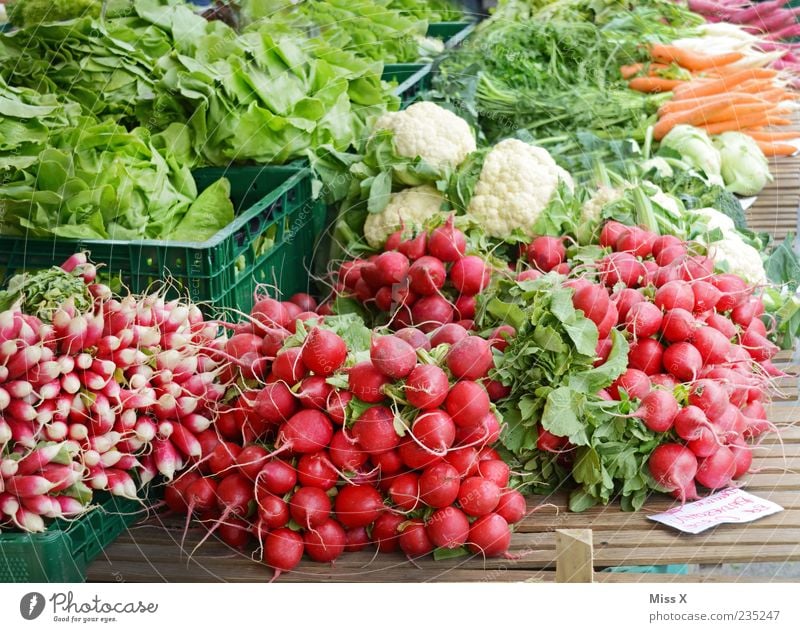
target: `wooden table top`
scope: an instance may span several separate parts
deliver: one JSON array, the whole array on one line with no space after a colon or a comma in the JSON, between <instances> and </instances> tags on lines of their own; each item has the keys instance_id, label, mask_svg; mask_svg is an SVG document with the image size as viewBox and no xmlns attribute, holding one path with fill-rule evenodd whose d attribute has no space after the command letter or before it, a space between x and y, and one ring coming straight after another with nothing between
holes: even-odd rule
<instances>
[{"instance_id":1,"label":"wooden table top","mask_svg":"<svg viewBox=\"0 0 800 632\"><path fill-rule=\"evenodd\" d=\"M518 525L510 548L519 559L484 559L474 556L435 562L429 557L411 562L399 554L374 555L373 550L345 554L333 565L317 564L304 559L296 570L281 576L281 581L369 582L476 581L554 581L555 528L592 528L595 562L598 567L800 561L800 424L800 406L795 378L781 380L783 394L771 404L769 418L782 429L780 436L769 435L755 451L754 468L760 470L746 477L746 490L784 506L785 511L746 525L722 525L699 535L682 534L647 519L647 515L675 506L672 500L656 493L639 513L622 513L617 503L576 514L566 511L566 493L558 493L550 497L529 497L529 508L544 505ZM183 550L180 545L183 528L182 519L160 513L129 529L88 568L88 581L168 581L172 582L213 581L267 581L272 571L243 552L234 551L212 536L191 558L190 553L205 531L197 525L188 530ZM769 232L779 239L796 230L798 204L800 200L800 155L772 163L776 177L747 213L751 229ZM615 582L662 581L745 581L751 578L710 575L679 575L624 573L596 573L596 581Z\"/></svg>"}]
</instances>

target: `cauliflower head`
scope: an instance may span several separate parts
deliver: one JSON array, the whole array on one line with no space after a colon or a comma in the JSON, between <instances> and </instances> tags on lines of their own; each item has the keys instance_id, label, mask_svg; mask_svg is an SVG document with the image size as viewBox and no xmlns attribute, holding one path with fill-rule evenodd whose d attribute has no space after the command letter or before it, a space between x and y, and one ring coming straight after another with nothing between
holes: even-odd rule
<instances>
[{"instance_id":1,"label":"cauliflower head","mask_svg":"<svg viewBox=\"0 0 800 632\"><path fill-rule=\"evenodd\" d=\"M427 221L440 213L444 198L437 189L429 185L423 185L415 187L407 188L392 194L386 207L381 213L369 213L364 226L364 235L369 245L374 248L382 246L393 232L399 229L402 225L419 228Z\"/></svg>"},{"instance_id":2,"label":"cauliflower head","mask_svg":"<svg viewBox=\"0 0 800 632\"><path fill-rule=\"evenodd\" d=\"M608 204L621 198L623 193L623 189L601 185L581 207L581 216L584 221L589 222L598 222L601 218L601 214L604 207Z\"/></svg>"},{"instance_id":3,"label":"cauliflower head","mask_svg":"<svg viewBox=\"0 0 800 632\"><path fill-rule=\"evenodd\" d=\"M467 212L475 222L482 226L487 235L500 238L508 238L514 230L519 229L529 236L533 236L533 227L538 217L548 204L560 181L566 183L569 188L573 189L573 181L568 172L558 166L546 150L515 139L506 139L495 145L486 157Z\"/></svg>"},{"instance_id":4,"label":"cauliflower head","mask_svg":"<svg viewBox=\"0 0 800 632\"><path fill-rule=\"evenodd\" d=\"M708 207L693 210L692 213L701 216L705 222L708 230L711 231L717 229L721 230L725 234L736 231L735 224L731 218L723 213L713 208Z\"/></svg>"},{"instance_id":5,"label":"cauliflower head","mask_svg":"<svg viewBox=\"0 0 800 632\"><path fill-rule=\"evenodd\" d=\"M759 251L743 241L737 233L726 233L724 239L713 243L708 246L709 256L714 260L715 264L725 264L730 272L739 276L751 284L763 284L767 282L767 278Z\"/></svg>"},{"instance_id":6,"label":"cauliflower head","mask_svg":"<svg viewBox=\"0 0 800 632\"><path fill-rule=\"evenodd\" d=\"M419 157L435 168L456 167L472 152L476 149L475 137L468 123L454 113L431 102L423 101L413 104L403 111L384 113L375 123L375 130L388 130L393 132L393 142L396 153L400 156L411 159Z\"/></svg>"}]
</instances>

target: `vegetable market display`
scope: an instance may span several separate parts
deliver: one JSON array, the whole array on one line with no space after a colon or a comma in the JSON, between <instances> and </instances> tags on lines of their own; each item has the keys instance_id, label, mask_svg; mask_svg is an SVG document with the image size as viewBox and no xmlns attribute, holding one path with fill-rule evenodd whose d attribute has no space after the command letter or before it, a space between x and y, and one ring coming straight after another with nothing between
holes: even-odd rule
<instances>
[{"instance_id":1,"label":"vegetable market display","mask_svg":"<svg viewBox=\"0 0 800 632\"><path fill-rule=\"evenodd\" d=\"M775 24L788 15L781 1L726 9L745 30L703 21L719 3L540 1L505 1L462 50L444 59L432 92L400 112L379 81L380 61L399 61L408 42L364 40L365 21L383 8L406 16L414 34L429 15L451 15L448 2L303 3L301 12L273 12L284 2L245 2L231 27L218 20L207 22L179 3L138 0L99 24L92 16L17 31L0 39L0 56L24 60L3 70L3 178L4 232L130 238L214 233L233 217L224 180L197 195L188 167L240 159L279 163L307 155L338 211L318 295L280 296L279 288L259 289L253 309L235 322L206 320L196 305L150 295L114 296L82 253L57 268L14 278L0 298L1 528L42 532L53 518L77 516L91 508L93 490L143 499L143 485L162 485L166 508L207 531L190 556L212 536L254 555L279 574L293 569L304 556L322 564L367 547L414 557L508 556L513 529L530 512L523 494L568 489L571 511L617 502L623 510L639 510L652 494L669 493L682 503L746 481L755 442L776 429L765 413L781 371L771 363L779 348L793 348L800 331L800 265L788 242L778 245L748 230L739 196L755 195L772 179L769 166L797 136L770 128L794 102L791 33ZM146 32L145 46L126 44ZM121 173L133 169L135 190ZM343 26L344 11L359 17Z\"/></svg>"}]
</instances>

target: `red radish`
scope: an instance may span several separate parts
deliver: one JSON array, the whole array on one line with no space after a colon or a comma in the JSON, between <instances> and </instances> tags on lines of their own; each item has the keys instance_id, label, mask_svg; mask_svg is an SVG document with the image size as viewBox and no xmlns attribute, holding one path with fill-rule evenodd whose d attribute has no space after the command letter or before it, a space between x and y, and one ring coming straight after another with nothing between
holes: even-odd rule
<instances>
[{"instance_id":1,"label":"red radish","mask_svg":"<svg viewBox=\"0 0 800 632\"><path fill-rule=\"evenodd\" d=\"M758 362L762 362L771 359L778 351L778 347L762 335L758 333L752 328L748 328L743 335L741 339L741 344L747 351L752 358Z\"/></svg>"},{"instance_id":2,"label":"red radish","mask_svg":"<svg viewBox=\"0 0 800 632\"><path fill-rule=\"evenodd\" d=\"M219 525L217 532L218 537L226 544L231 547L237 549L244 549L250 540L249 522L241 518L232 517L234 518L228 518L226 522Z\"/></svg>"},{"instance_id":3,"label":"red radish","mask_svg":"<svg viewBox=\"0 0 800 632\"><path fill-rule=\"evenodd\" d=\"M397 550L399 543L399 529L400 525L406 522L406 518L400 515L384 512L375 521L372 530L372 539L377 545L378 551L382 553L391 553Z\"/></svg>"},{"instance_id":4,"label":"red radish","mask_svg":"<svg viewBox=\"0 0 800 632\"><path fill-rule=\"evenodd\" d=\"M417 441L433 452L443 454L454 444L456 432L456 427L449 415L442 410L428 410L417 417L412 424L411 432Z\"/></svg>"},{"instance_id":5,"label":"red radish","mask_svg":"<svg viewBox=\"0 0 800 632\"><path fill-rule=\"evenodd\" d=\"M229 471L234 467L238 456L242 449L239 445L231 442L224 442L217 445L209 457L208 462L211 472L218 475Z\"/></svg>"},{"instance_id":6,"label":"red radish","mask_svg":"<svg viewBox=\"0 0 800 632\"><path fill-rule=\"evenodd\" d=\"M397 250L413 261L418 259L425 255L427 239L427 234L422 230L416 237L400 242L397 247Z\"/></svg>"},{"instance_id":7,"label":"red radish","mask_svg":"<svg viewBox=\"0 0 800 632\"><path fill-rule=\"evenodd\" d=\"M423 331L413 327L408 327L396 331L394 335L412 346L415 349L431 350L431 346L430 341Z\"/></svg>"},{"instance_id":8,"label":"red radish","mask_svg":"<svg viewBox=\"0 0 800 632\"><path fill-rule=\"evenodd\" d=\"M671 392L660 390L653 390L643 397L639 408L634 415L641 418L645 425L651 430L655 432L667 432L672 428L673 422L678 412L679 408L678 403L674 396Z\"/></svg>"},{"instance_id":9,"label":"red radish","mask_svg":"<svg viewBox=\"0 0 800 632\"><path fill-rule=\"evenodd\" d=\"M686 281L696 281L709 278L713 275L714 265L713 260L704 256L693 256L685 259L681 265L681 277Z\"/></svg>"},{"instance_id":10,"label":"red radish","mask_svg":"<svg viewBox=\"0 0 800 632\"><path fill-rule=\"evenodd\" d=\"M748 473L752 464L753 459L752 448L746 445L743 440L738 440L728 446L734 458L735 466L735 470L733 476L734 479L738 479Z\"/></svg>"},{"instance_id":11,"label":"red radish","mask_svg":"<svg viewBox=\"0 0 800 632\"><path fill-rule=\"evenodd\" d=\"M548 272L563 262L566 256L566 252L562 242L558 238L546 236L541 236L534 239L526 248L526 255L529 263L534 266L543 271Z\"/></svg>"},{"instance_id":12,"label":"red radish","mask_svg":"<svg viewBox=\"0 0 800 632\"><path fill-rule=\"evenodd\" d=\"M382 453L370 455L370 460L379 470L383 481L404 469L404 465L398 450L393 449Z\"/></svg>"},{"instance_id":13,"label":"red radish","mask_svg":"<svg viewBox=\"0 0 800 632\"><path fill-rule=\"evenodd\" d=\"M387 286L391 286L404 280L409 270L409 262L407 257L401 253L396 251L387 251L380 254L375 261L381 284Z\"/></svg>"},{"instance_id":14,"label":"red radish","mask_svg":"<svg viewBox=\"0 0 800 632\"><path fill-rule=\"evenodd\" d=\"M382 281L381 274L376 264L375 259L377 259L377 254L372 260L367 262L361 269L361 279L368 287L372 292L376 291L383 285Z\"/></svg>"},{"instance_id":15,"label":"red radish","mask_svg":"<svg viewBox=\"0 0 800 632\"><path fill-rule=\"evenodd\" d=\"M317 314L322 317L332 315L334 314L332 301L328 301L320 306L317 310Z\"/></svg>"},{"instance_id":16,"label":"red radish","mask_svg":"<svg viewBox=\"0 0 800 632\"><path fill-rule=\"evenodd\" d=\"M722 294L716 305L717 312L726 312L732 310L741 302L745 300L748 289L745 281L735 274L721 274L712 276L710 281Z\"/></svg>"},{"instance_id":17,"label":"red radish","mask_svg":"<svg viewBox=\"0 0 800 632\"><path fill-rule=\"evenodd\" d=\"M639 287L646 273L645 266L631 254L626 252L616 252L608 255L601 260L599 267L601 281L608 287L613 287L619 283L623 283L627 287L634 288Z\"/></svg>"},{"instance_id":18,"label":"red radish","mask_svg":"<svg viewBox=\"0 0 800 632\"><path fill-rule=\"evenodd\" d=\"M720 489L728 486L736 471L736 460L730 449L726 446L719 446L717 450L712 454L700 460L698 466L695 478L700 484L712 490Z\"/></svg>"},{"instance_id":19,"label":"red radish","mask_svg":"<svg viewBox=\"0 0 800 632\"><path fill-rule=\"evenodd\" d=\"M284 495L293 489L297 482L297 476L294 468L283 460L277 459L273 459L264 464L257 476L256 483L257 490L262 489L266 492L280 496Z\"/></svg>"},{"instance_id":20,"label":"red radish","mask_svg":"<svg viewBox=\"0 0 800 632\"><path fill-rule=\"evenodd\" d=\"M672 343L688 341L693 336L697 326L697 322L692 314L687 310L680 308L675 308L667 311L664 315L661 325L661 330L665 340Z\"/></svg>"},{"instance_id":21,"label":"red radish","mask_svg":"<svg viewBox=\"0 0 800 632\"><path fill-rule=\"evenodd\" d=\"M368 460L368 454L357 447L356 442L348 439L341 430L335 432L328 448L331 461L337 468L346 472L355 472Z\"/></svg>"},{"instance_id":22,"label":"red radish","mask_svg":"<svg viewBox=\"0 0 800 632\"><path fill-rule=\"evenodd\" d=\"M288 323L287 313L284 304L272 298L263 298L256 302L251 311L250 316L257 322L267 328L274 327L285 327Z\"/></svg>"},{"instance_id":23,"label":"red radish","mask_svg":"<svg viewBox=\"0 0 800 632\"><path fill-rule=\"evenodd\" d=\"M722 333L716 329L708 326L702 326L695 331L692 342L694 346L699 352L704 364L717 364L724 363L727 359L731 348L731 344L728 338Z\"/></svg>"},{"instance_id":24,"label":"red radish","mask_svg":"<svg viewBox=\"0 0 800 632\"><path fill-rule=\"evenodd\" d=\"M500 382L496 380L484 380L483 383L492 402L496 402L507 397L511 394L511 388L504 385Z\"/></svg>"},{"instance_id":25,"label":"red radish","mask_svg":"<svg viewBox=\"0 0 800 632\"><path fill-rule=\"evenodd\" d=\"M356 284L354 289L354 293L356 297L360 302L365 303L373 299L375 295L375 291L372 290L367 283L362 277Z\"/></svg>"},{"instance_id":26,"label":"red radish","mask_svg":"<svg viewBox=\"0 0 800 632\"><path fill-rule=\"evenodd\" d=\"M691 387L688 398L689 404L697 408L710 418L715 418L721 414L726 408L728 403L728 399L725 391L718 381L711 379L702 379L695 382Z\"/></svg>"},{"instance_id":27,"label":"red radish","mask_svg":"<svg viewBox=\"0 0 800 632\"><path fill-rule=\"evenodd\" d=\"M692 344L685 342L679 342L668 347L664 353L663 358L663 365L667 371L681 381L691 381L695 379L703 366L703 361L699 351Z\"/></svg>"},{"instance_id":28,"label":"red radish","mask_svg":"<svg viewBox=\"0 0 800 632\"><path fill-rule=\"evenodd\" d=\"M479 477L468 477L461 484L458 496L458 502L464 512L472 516L478 517L488 514L494 510L500 501L501 489L492 481Z\"/></svg>"},{"instance_id":29,"label":"red radish","mask_svg":"<svg viewBox=\"0 0 800 632\"><path fill-rule=\"evenodd\" d=\"M281 426L276 443L280 449L287 449L296 454L313 453L329 445L333 434L333 427L327 416L318 410L303 409L294 415Z\"/></svg>"},{"instance_id":30,"label":"red radish","mask_svg":"<svg viewBox=\"0 0 800 632\"><path fill-rule=\"evenodd\" d=\"M660 374L662 368L662 360L664 348L658 341L652 338L641 338L630 345L628 357L630 367L642 371L648 375Z\"/></svg>"},{"instance_id":31,"label":"red radish","mask_svg":"<svg viewBox=\"0 0 800 632\"><path fill-rule=\"evenodd\" d=\"M690 405L680 409L674 418L674 428L679 437L687 441L693 441L703 439L703 433L714 433L704 412L698 406Z\"/></svg>"},{"instance_id":32,"label":"red radish","mask_svg":"<svg viewBox=\"0 0 800 632\"><path fill-rule=\"evenodd\" d=\"M593 363L595 367L600 366L607 361L613 346L613 341L609 338L600 338L596 347L595 353L596 361Z\"/></svg>"},{"instance_id":33,"label":"red radish","mask_svg":"<svg viewBox=\"0 0 800 632\"><path fill-rule=\"evenodd\" d=\"M647 338L657 333L661 327L662 323L662 315L660 310L653 303L645 302L641 302L631 307L625 319L626 330L630 332L637 338Z\"/></svg>"},{"instance_id":34,"label":"red radish","mask_svg":"<svg viewBox=\"0 0 800 632\"><path fill-rule=\"evenodd\" d=\"M390 382L389 378L378 370L370 361L365 361L357 364L349 370L349 389L353 394L361 400L368 403L377 403L383 400L385 396L383 390L384 386Z\"/></svg>"},{"instance_id":35,"label":"red radish","mask_svg":"<svg viewBox=\"0 0 800 632\"><path fill-rule=\"evenodd\" d=\"M501 489L505 488L508 484L510 476L510 468L506 463L498 459L486 459L479 462L477 468L477 474L482 477L493 482Z\"/></svg>"},{"instance_id":36,"label":"red radish","mask_svg":"<svg viewBox=\"0 0 800 632\"><path fill-rule=\"evenodd\" d=\"M300 307L302 312L315 312L318 306L317 302L313 297L306 293L296 293L289 298L289 301Z\"/></svg>"},{"instance_id":37,"label":"red radish","mask_svg":"<svg viewBox=\"0 0 800 632\"><path fill-rule=\"evenodd\" d=\"M478 461L478 454L476 448L469 447L465 448L458 448L450 450L443 459L457 470L459 477L463 478L476 472Z\"/></svg>"},{"instance_id":38,"label":"red radish","mask_svg":"<svg viewBox=\"0 0 800 632\"><path fill-rule=\"evenodd\" d=\"M698 469L697 457L686 447L673 443L666 443L655 448L648 461L649 470L658 485L672 492L676 492L683 503L691 495L687 492L693 491L693 481Z\"/></svg>"},{"instance_id":39,"label":"red radish","mask_svg":"<svg viewBox=\"0 0 800 632\"><path fill-rule=\"evenodd\" d=\"M347 391L341 391L334 389L329 393L326 405L326 412L334 424L341 426L346 422L348 414L347 407L353 396L351 392Z\"/></svg>"},{"instance_id":40,"label":"red radish","mask_svg":"<svg viewBox=\"0 0 800 632\"><path fill-rule=\"evenodd\" d=\"M645 297L637 290L630 288L623 288L612 295L611 300L615 303L618 314L618 322L624 322L630 309L637 304L645 301Z\"/></svg>"},{"instance_id":41,"label":"red radish","mask_svg":"<svg viewBox=\"0 0 800 632\"><path fill-rule=\"evenodd\" d=\"M652 248L652 255L657 258L661 251L672 246L681 246L684 244L680 239L673 235L663 235L658 237L653 241Z\"/></svg>"},{"instance_id":42,"label":"red radish","mask_svg":"<svg viewBox=\"0 0 800 632\"><path fill-rule=\"evenodd\" d=\"M451 347L446 356L447 365L453 375L458 379L477 380L485 376L493 365L493 358L489 342L477 336L470 336L463 339Z\"/></svg>"},{"instance_id":43,"label":"red radish","mask_svg":"<svg viewBox=\"0 0 800 632\"><path fill-rule=\"evenodd\" d=\"M610 303L610 299L605 289L601 286L592 284L576 290L573 296L573 304L575 308L583 311L585 316L597 324L602 322L608 311Z\"/></svg>"},{"instance_id":44,"label":"red radish","mask_svg":"<svg viewBox=\"0 0 800 632\"><path fill-rule=\"evenodd\" d=\"M456 432L456 444L462 446L476 446L481 447L496 442L499 438L501 429L499 421L494 413L490 412L475 426L467 428L458 428Z\"/></svg>"},{"instance_id":45,"label":"red radish","mask_svg":"<svg viewBox=\"0 0 800 632\"><path fill-rule=\"evenodd\" d=\"M301 380L307 374L307 368L302 358L303 348L298 347L292 348L285 348L276 354L275 358L272 364L272 373L278 379L283 381L292 386Z\"/></svg>"},{"instance_id":46,"label":"red radish","mask_svg":"<svg viewBox=\"0 0 800 632\"><path fill-rule=\"evenodd\" d=\"M379 492L369 485L349 485L340 489L335 500L335 510L337 518L342 525L348 528L364 527L375 521L384 508L383 501Z\"/></svg>"},{"instance_id":47,"label":"red radish","mask_svg":"<svg viewBox=\"0 0 800 632\"><path fill-rule=\"evenodd\" d=\"M467 545L470 551L481 554L486 557L498 557L507 555L511 540L511 531L505 519L496 513L490 513L479 518L471 524Z\"/></svg>"},{"instance_id":48,"label":"red radish","mask_svg":"<svg viewBox=\"0 0 800 632\"><path fill-rule=\"evenodd\" d=\"M423 522L419 519L412 519L403 523L399 527L399 532L398 543L401 549L409 558L420 557L426 555L432 551L434 546L428 536Z\"/></svg>"},{"instance_id":49,"label":"red radish","mask_svg":"<svg viewBox=\"0 0 800 632\"><path fill-rule=\"evenodd\" d=\"M311 529L320 525L328 519L331 511L331 502L329 497L324 491L317 487L301 487L292 495L288 502L289 510L293 520L304 528Z\"/></svg>"},{"instance_id":50,"label":"red radish","mask_svg":"<svg viewBox=\"0 0 800 632\"><path fill-rule=\"evenodd\" d=\"M436 408L444 402L448 394L449 382L447 376L443 370L434 365L420 364L415 367L408 376L404 389L404 393L407 400L412 406L425 410Z\"/></svg>"},{"instance_id":51,"label":"red radish","mask_svg":"<svg viewBox=\"0 0 800 632\"><path fill-rule=\"evenodd\" d=\"M325 410L330 395L334 389L327 382L325 377L319 375L315 375L304 378L300 383L300 387L297 393L297 398L303 407L312 409Z\"/></svg>"},{"instance_id":52,"label":"red radish","mask_svg":"<svg viewBox=\"0 0 800 632\"><path fill-rule=\"evenodd\" d=\"M509 524L514 524L522 520L525 516L527 512L527 505L524 497L519 491L509 489L503 491L495 511L499 515Z\"/></svg>"},{"instance_id":53,"label":"red radish","mask_svg":"<svg viewBox=\"0 0 800 632\"><path fill-rule=\"evenodd\" d=\"M516 280L519 282L530 281L534 281L543 275L540 271L532 269L527 269L529 270L524 270L517 275Z\"/></svg>"},{"instance_id":54,"label":"red radish","mask_svg":"<svg viewBox=\"0 0 800 632\"><path fill-rule=\"evenodd\" d=\"M464 255L466 248L466 239L463 233L454 227L454 216L450 215L444 225L433 230L428 237L427 249L430 254L444 262L453 262L458 260Z\"/></svg>"},{"instance_id":55,"label":"red radish","mask_svg":"<svg viewBox=\"0 0 800 632\"><path fill-rule=\"evenodd\" d=\"M297 470L297 479L300 485L306 487L316 487L325 491L332 489L338 481L339 475L324 451L315 453L302 455L298 461L296 468Z\"/></svg>"},{"instance_id":56,"label":"red radish","mask_svg":"<svg viewBox=\"0 0 800 632\"><path fill-rule=\"evenodd\" d=\"M268 452L264 447L257 445L250 445L243 448L236 457L235 464L239 469L241 473L251 480L255 480L261 470L266 463L268 456Z\"/></svg>"},{"instance_id":57,"label":"red radish","mask_svg":"<svg viewBox=\"0 0 800 632\"><path fill-rule=\"evenodd\" d=\"M393 503L398 509L408 512L415 510L420 505L419 476L413 472L406 472L393 478L393 479L388 489L388 493Z\"/></svg>"},{"instance_id":58,"label":"red radish","mask_svg":"<svg viewBox=\"0 0 800 632\"><path fill-rule=\"evenodd\" d=\"M722 292L709 282L699 280L693 282L691 287L694 295L695 303L695 311L699 313L705 312L714 309L717 303L722 296Z\"/></svg>"},{"instance_id":59,"label":"red radish","mask_svg":"<svg viewBox=\"0 0 800 632\"><path fill-rule=\"evenodd\" d=\"M362 413L352 428L352 432L362 449L369 454L378 454L393 449L399 445L400 438L394 428L394 415L391 409L381 406L373 406Z\"/></svg>"},{"instance_id":60,"label":"red radish","mask_svg":"<svg viewBox=\"0 0 800 632\"><path fill-rule=\"evenodd\" d=\"M427 467L419 478L419 491L422 502L431 507L442 508L451 505L456 499L459 493L460 479L458 471L451 464L440 462Z\"/></svg>"},{"instance_id":61,"label":"red radish","mask_svg":"<svg viewBox=\"0 0 800 632\"><path fill-rule=\"evenodd\" d=\"M669 264L648 273L648 279L657 289L673 281L680 280L680 273L678 267L673 264ZM664 256L668 251L663 251L660 257Z\"/></svg>"},{"instance_id":62,"label":"red radish","mask_svg":"<svg viewBox=\"0 0 800 632\"><path fill-rule=\"evenodd\" d=\"M345 541L344 552L357 552L366 548L371 543L370 536L364 527L358 527L353 529L349 529L345 531Z\"/></svg>"},{"instance_id":63,"label":"red radish","mask_svg":"<svg viewBox=\"0 0 800 632\"><path fill-rule=\"evenodd\" d=\"M446 323L434 331L431 337L431 346L435 347L441 344L448 344L452 345L469 335L468 331L460 325L455 323Z\"/></svg>"},{"instance_id":64,"label":"red radish","mask_svg":"<svg viewBox=\"0 0 800 632\"><path fill-rule=\"evenodd\" d=\"M477 256L472 255L462 257L455 262L450 270L449 277L452 284L460 294L465 295L472 296L479 293L488 286L491 276L491 270L484 260Z\"/></svg>"},{"instance_id":65,"label":"red radish","mask_svg":"<svg viewBox=\"0 0 800 632\"><path fill-rule=\"evenodd\" d=\"M400 337L390 335L374 338L371 343L370 356L372 363L376 369L388 377L395 379L400 379L408 375L417 363L417 357L414 347Z\"/></svg>"},{"instance_id":66,"label":"red radish","mask_svg":"<svg viewBox=\"0 0 800 632\"><path fill-rule=\"evenodd\" d=\"M516 331L511 325L499 325L492 333L489 340L492 347L497 349L502 352L508 347L509 343L516 335Z\"/></svg>"},{"instance_id":67,"label":"red radish","mask_svg":"<svg viewBox=\"0 0 800 632\"><path fill-rule=\"evenodd\" d=\"M302 363L317 375L326 376L330 375L342 366L347 356L347 345L341 337L330 331L315 327L309 333L302 347Z\"/></svg>"},{"instance_id":68,"label":"red radish","mask_svg":"<svg viewBox=\"0 0 800 632\"><path fill-rule=\"evenodd\" d=\"M647 257L651 255L654 243L656 239L656 235L648 230L634 226L619 237L615 245L618 252L629 252L638 257Z\"/></svg>"},{"instance_id":69,"label":"red radish","mask_svg":"<svg viewBox=\"0 0 800 632\"><path fill-rule=\"evenodd\" d=\"M413 323L423 331L427 333L432 331L446 323L452 322L453 318L453 306L444 298L440 295L425 296L416 301L412 307L411 312Z\"/></svg>"},{"instance_id":70,"label":"red radish","mask_svg":"<svg viewBox=\"0 0 800 632\"><path fill-rule=\"evenodd\" d=\"M553 434L539 425L537 429L538 436L537 439L537 449L548 452L555 453L559 453L565 450L569 443L567 437L561 437Z\"/></svg>"},{"instance_id":71,"label":"red radish","mask_svg":"<svg viewBox=\"0 0 800 632\"><path fill-rule=\"evenodd\" d=\"M629 231L629 227L615 221L610 221L603 225L600 235L599 242L602 247L613 248L622 235Z\"/></svg>"},{"instance_id":72,"label":"red radish","mask_svg":"<svg viewBox=\"0 0 800 632\"><path fill-rule=\"evenodd\" d=\"M445 268L441 260L435 257L429 256L423 256L412 263L408 271L408 276L410 289L420 296L426 296L435 295L444 285L447 275Z\"/></svg>"},{"instance_id":73,"label":"red radish","mask_svg":"<svg viewBox=\"0 0 800 632\"><path fill-rule=\"evenodd\" d=\"M304 544L302 536L298 533L287 528L280 528L267 534L264 540L262 558L263 562L274 569L273 582L283 572L289 571L296 567L302 557L304 550Z\"/></svg>"},{"instance_id":74,"label":"red radish","mask_svg":"<svg viewBox=\"0 0 800 632\"><path fill-rule=\"evenodd\" d=\"M645 397L650 390L651 384L647 374L637 369L629 368L607 388L608 392L617 400L621 399L620 391L624 390L630 399L641 399Z\"/></svg>"},{"instance_id":75,"label":"red radish","mask_svg":"<svg viewBox=\"0 0 800 632\"><path fill-rule=\"evenodd\" d=\"M426 532L434 546L449 549L459 548L465 544L468 538L470 528L470 524L466 514L454 507L448 506L437 510L430 517L426 523Z\"/></svg>"},{"instance_id":76,"label":"red radish","mask_svg":"<svg viewBox=\"0 0 800 632\"><path fill-rule=\"evenodd\" d=\"M471 427L489 413L490 407L490 401L486 390L479 384L473 381L465 380L456 383L450 390L445 401L445 408L455 424L461 427Z\"/></svg>"},{"instance_id":77,"label":"red radish","mask_svg":"<svg viewBox=\"0 0 800 632\"><path fill-rule=\"evenodd\" d=\"M297 411L297 402L294 395L285 382L273 382L266 385L259 391L253 404L253 408L257 415L268 424L278 424L287 420Z\"/></svg>"},{"instance_id":78,"label":"red radish","mask_svg":"<svg viewBox=\"0 0 800 632\"><path fill-rule=\"evenodd\" d=\"M401 458L404 464L411 469L423 469L428 466L441 460L441 456L431 453L431 451L421 446L412 439L409 438L401 442L398 450Z\"/></svg>"},{"instance_id":79,"label":"red radish","mask_svg":"<svg viewBox=\"0 0 800 632\"><path fill-rule=\"evenodd\" d=\"M259 520L267 529L272 530L281 528L286 526L290 518L289 508L286 502L282 499L271 494L266 494L261 496L257 496L258 514Z\"/></svg>"},{"instance_id":80,"label":"red radish","mask_svg":"<svg viewBox=\"0 0 800 632\"><path fill-rule=\"evenodd\" d=\"M695 300L691 285L684 281L679 280L675 280L667 283L658 288L655 293L654 302L656 306L666 311L671 309L680 308L692 312L694 308Z\"/></svg>"},{"instance_id":81,"label":"red radish","mask_svg":"<svg viewBox=\"0 0 800 632\"><path fill-rule=\"evenodd\" d=\"M477 302L475 296L460 295L455 301L454 306L456 317L460 319L469 319L474 318L476 312Z\"/></svg>"},{"instance_id":82,"label":"red radish","mask_svg":"<svg viewBox=\"0 0 800 632\"><path fill-rule=\"evenodd\" d=\"M305 553L314 561L321 563L328 563L332 562L336 559L344 552L347 538L344 530L339 523L332 519L328 519L314 529L306 532L303 537L305 546Z\"/></svg>"}]
</instances>

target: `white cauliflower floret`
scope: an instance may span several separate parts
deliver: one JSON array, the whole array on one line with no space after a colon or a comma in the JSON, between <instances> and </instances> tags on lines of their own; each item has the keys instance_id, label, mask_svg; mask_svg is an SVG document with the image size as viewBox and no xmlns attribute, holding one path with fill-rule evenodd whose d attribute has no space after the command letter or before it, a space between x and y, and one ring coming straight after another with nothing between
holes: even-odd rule
<instances>
[{"instance_id":1,"label":"white cauliflower floret","mask_svg":"<svg viewBox=\"0 0 800 632\"><path fill-rule=\"evenodd\" d=\"M413 159L419 156L434 168L457 167L476 147L475 139L469 124L454 113L431 102L422 101L413 104L404 110L396 112L388 112L379 117L374 126L376 130L389 130L393 132L393 141L395 150L399 156Z\"/></svg>"},{"instance_id":2,"label":"white cauliflower floret","mask_svg":"<svg viewBox=\"0 0 800 632\"><path fill-rule=\"evenodd\" d=\"M408 188L392 194L386 207L381 213L370 213L365 221L364 234L369 245L374 248L378 248L384 244L389 236L403 225L408 228L419 228L428 220L440 213L444 199L441 193L431 185L422 185L415 187Z\"/></svg>"},{"instance_id":3,"label":"white cauliflower floret","mask_svg":"<svg viewBox=\"0 0 800 632\"><path fill-rule=\"evenodd\" d=\"M546 150L515 139L506 139L495 145L487 155L467 211L489 236L507 238L518 228L531 237L535 222L550 200L557 188L559 181L565 182L571 189L574 185L568 172L558 166Z\"/></svg>"},{"instance_id":4,"label":"white cauliflower floret","mask_svg":"<svg viewBox=\"0 0 800 632\"><path fill-rule=\"evenodd\" d=\"M584 221L591 222L595 222L600 221L602 210L609 203L619 200L622 196L624 189L617 188L601 185L582 206L581 215Z\"/></svg>"},{"instance_id":5,"label":"white cauliflower floret","mask_svg":"<svg viewBox=\"0 0 800 632\"><path fill-rule=\"evenodd\" d=\"M730 272L739 276L751 284L765 284L767 280L760 252L743 241L737 233L726 233L725 239L709 244L709 256L714 260L715 264L725 263Z\"/></svg>"},{"instance_id":6,"label":"white cauliflower floret","mask_svg":"<svg viewBox=\"0 0 800 632\"><path fill-rule=\"evenodd\" d=\"M699 215L703 218L709 231L719 229L724 233L735 232L735 223L730 217L719 211L713 208L708 207L706 208L695 209L692 213Z\"/></svg>"}]
</instances>

